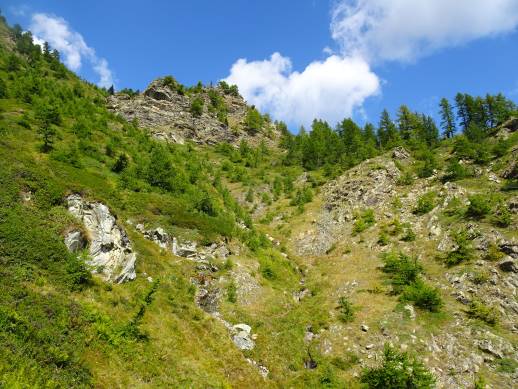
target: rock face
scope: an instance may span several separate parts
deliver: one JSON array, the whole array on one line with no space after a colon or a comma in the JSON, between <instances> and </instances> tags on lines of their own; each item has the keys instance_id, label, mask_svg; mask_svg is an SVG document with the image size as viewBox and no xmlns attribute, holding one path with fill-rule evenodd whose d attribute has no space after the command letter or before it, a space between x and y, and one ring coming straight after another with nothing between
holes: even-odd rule
<instances>
[{"instance_id":1,"label":"rock face","mask_svg":"<svg viewBox=\"0 0 518 389\"><path fill-rule=\"evenodd\" d=\"M220 87L212 87L202 88L200 92L191 95L179 92L170 87L164 79L157 79L151 83L143 93L132 97L125 94L116 94L108 98L108 109L120 115L130 121L136 119L139 125L149 130L154 137L160 140L176 143L183 143L188 140L201 144L215 144L225 142L238 145L242 139L246 139L249 144L257 145L263 140L272 147L280 135L272 124L266 124L264 128L259 131L246 131L244 122L248 109L243 97L225 93ZM227 110L228 124L221 121L214 109L210 109L211 105L209 91L215 92L220 95ZM201 115L195 117L191 112L191 106L193 98L200 98L204 103Z\"/></svg>"},{"instance_id":2,"label":"rock face","mask_svg":"<svg viewBox=\"0 0 518 389\"><path fill-rule=\"evenodd\" d=\"M299 255L322 255L345 233L344 226L352 224L355 212L370 208L381 209L389 203L396 192L395 189L396 183L401 174L394 161L381 158L375 158L364 162L348 171L337 179L325 185L322 189L324 204L317 221L315 230L306 232L297 237L297 250ZM404 154L404 148L398 152Z\"/></svg>"},{"instance_id":3,"label":"rock face","mask_svg":"<svg viewBox=\"0 0 518 389\"><path fill-rule=\"evenodd\" d=\"M69 212L82 222L89 238L89 259L87 263L93 268L92 272L100 274L107 281L119 283L136 279L135 267L136 255L133 251L131 243L124 230L116 223L116 219L110 212L107 206L98 202L87 202L79 194L72 194L66 198ZM71 251L77 251L81 246L81 239L76 230L66 235L65 242Z\"/></svg>"}]
</instances>

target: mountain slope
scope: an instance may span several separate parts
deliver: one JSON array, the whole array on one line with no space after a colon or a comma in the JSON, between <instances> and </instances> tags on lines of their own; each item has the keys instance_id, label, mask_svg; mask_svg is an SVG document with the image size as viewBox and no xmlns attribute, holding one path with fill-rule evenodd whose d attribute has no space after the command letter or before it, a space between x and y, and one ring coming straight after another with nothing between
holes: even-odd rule
<instances>
[{"instance_id":1,"label":"mountain slope","mask_svg":"<svg viewBox=\"0 0 518 389\"><path fill-rule=\"evenodd\" d=\"M28 34L1 24L6 33L0 48L0 270L2 297L0 308L0 386L14 387L374 387L368 376L382 365L385 344L393 344L400 362L408 358L424 362L421 387L430 387L426 370L432 371L437 387L470 387L483 379L494 388L511 388L517 378L517 223L517 124L513 118L493 128L475 143L464 135L434 143L417 143L435 130L418 120L418 137L377 148L368 135L344 120L342 136L316 121L312 133L294 137L250 107L227 86L185 88L167 77L154 82L142 95L127 91L112 95L78 79L61 64L56 53L41 53ZM136 256L134 281L107 283L106 269L95 261L112 250L129 248ZM75 218L68 200L72 194L82 202L102 208L106 221ZM347 156L337 149L347 127L357 132ZM83 238L71 245L67 239L73 231Z\"/></svg>"}]
</instances>

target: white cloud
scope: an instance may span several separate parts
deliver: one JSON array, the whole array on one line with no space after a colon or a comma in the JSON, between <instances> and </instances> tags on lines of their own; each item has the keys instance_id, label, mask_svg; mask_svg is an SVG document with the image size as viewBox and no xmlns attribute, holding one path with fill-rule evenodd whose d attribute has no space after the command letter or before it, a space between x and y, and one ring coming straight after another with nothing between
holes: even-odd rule
<instances>
[{"instance_id":1,"label":"white cloud","mask_svg":"<svg viewBox=\"0 0 518 389\"><path fill-rule=\"evenodd\" d=\"M344 53L361 55L371 61L389 60L412 61L435 50L458 45L480 38L513 31L518 24L518 0L351 0L341 0L335 6L332 13L331 31L333 39L339 43Z\"/></svg>"},{"instance_id":2,"label":"white cloud","mask_svg":"<svg viewBox=\"0 0 518 389\"><path fill-rule=\"evenodd\" d=\"M66 20L59 17L36 12L32 17L30 29L34 36L35 42L39 44L43 41L47 41L52 48L58 50L62 56L66 65L73 71L80 71L84 60L88 61L94 70L100 77L98 84L103 87L110 87L113 83L113 76L106 59L97 57L94 49L88 46L81 34L72 30Z\"/></svg>"},{"instance_id":3,"label":"white cloud","mask_svg":"<svg viewBox=\"0 0 518 389\"><path fill-rule=\"evenodd\" d=\"M323 61L315 61L310 64L301 72L293 71L290 59L285 57L278 53L274 53L269 60L249 62L245 59L239 59L232 67L229 75L225 80L229 83L238 85L241 93L250 104L254 104L260 109L269 112L274 118L283 120L293 124L303 124L308 126L314 118L322 118L334 124L345 117L350 116L355 108L360 107L366 98L379 92L380 80L370 69L368 64L359 57L341 57L333 54Z\"/></svg>"}]
</instances>

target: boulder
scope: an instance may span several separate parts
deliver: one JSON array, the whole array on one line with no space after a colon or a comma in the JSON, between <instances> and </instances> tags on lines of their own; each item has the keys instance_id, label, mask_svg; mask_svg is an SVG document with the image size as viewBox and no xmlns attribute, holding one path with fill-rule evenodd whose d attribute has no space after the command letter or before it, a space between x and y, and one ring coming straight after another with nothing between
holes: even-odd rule
<instances>
[{"instance_id":1,"label":"boulder","mask_svg":"<svg viewBox=\"0 0 518 389\"><path fill-rule=\"evenodd\" d=\"M249 334L244 331L240 331L240 332L233 336L232 339L235 345L241 350L250 350L254 349L255 345L255 342L250 338Z\"/></svg>"},{"instance_id":2,"label":"boulder","mask_svg":"<svg viewBox=\"0 0 518 389\"><path fill-rule=\"evenodd\" d=\"M80 221L82 222L90 238L88 265L92 267L92 271L101 275L106 281L120 283L132 280L136 278L135 267L136 255L133 251L131 243L125 231L116 223L116 219L110 212L107 206L98 202L89 202L85 200L78 194L72 194L65 199L68 206L68 211ZM70 236L69 240L74 247L77 247L77 236Z\"/></svg>"},{"instance_id":3,"label":"boulder","mask_svg":"<svg viewBox=\"0 0 518 389\"><path fill-rule=\"evenodd\" d=\"M503 260L498 263L498 267L503 271L505 272L509 272L518 273L518 265L516 262L516 260L508 256Z\"/></svg>"}]
</instances>

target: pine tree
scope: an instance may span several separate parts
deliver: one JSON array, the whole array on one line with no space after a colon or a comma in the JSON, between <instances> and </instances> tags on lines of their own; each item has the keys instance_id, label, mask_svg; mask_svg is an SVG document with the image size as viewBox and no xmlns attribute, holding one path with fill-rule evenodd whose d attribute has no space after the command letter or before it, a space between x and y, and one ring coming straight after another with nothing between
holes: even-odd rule
<instances>
[{"instance_id":1,"label":"pine tree","mask_svg":"<svg viewBox=\"0 0 518 389\"><path fill-rule=\"evenodd\" d=\"M470 122L469 118L468 107L467 109L465 94L459 93L458 92L455 98L455 99L457 111L457 115L460 121L461 126L465 131L468 127Z\"/></svg>"},{"instance_id":2,"label":"pine tree","mask_svg":"<svg viewBox=\"0 0 518 389\"><path fill-rule=\"evenodd\" d=\"M395 146L399 143L400 138L399 133L396 126L392 121L388 112L385 108L381 115L380 122L378 130L378 138L381 148L389 149Z\"/></svg>"},{"instance_id":3,"label":"pine tree","mask_svg":"<svg viewBox=\"0 0 518 389\"><path fill-rule=\"evenodd\" d=\"M443 136L446 138L451 138L455 132L456 128L455 127L455 121L453 111L448 99L442 97L440 104L441 126L443 130Z\"/></svg>"},{"instance_id":4,"label":"pine tree","mask_svg":"<svg viewBox=\"0 0 518 389\"><path fill-rule=\"evenodd\" d=\"M412 115L413 115L409 109L406 105L401 105L398 111L397 117L397 121L401 138L406 141L410 139L413 130L412 123Z\"/></svg>"}]
</instances>

